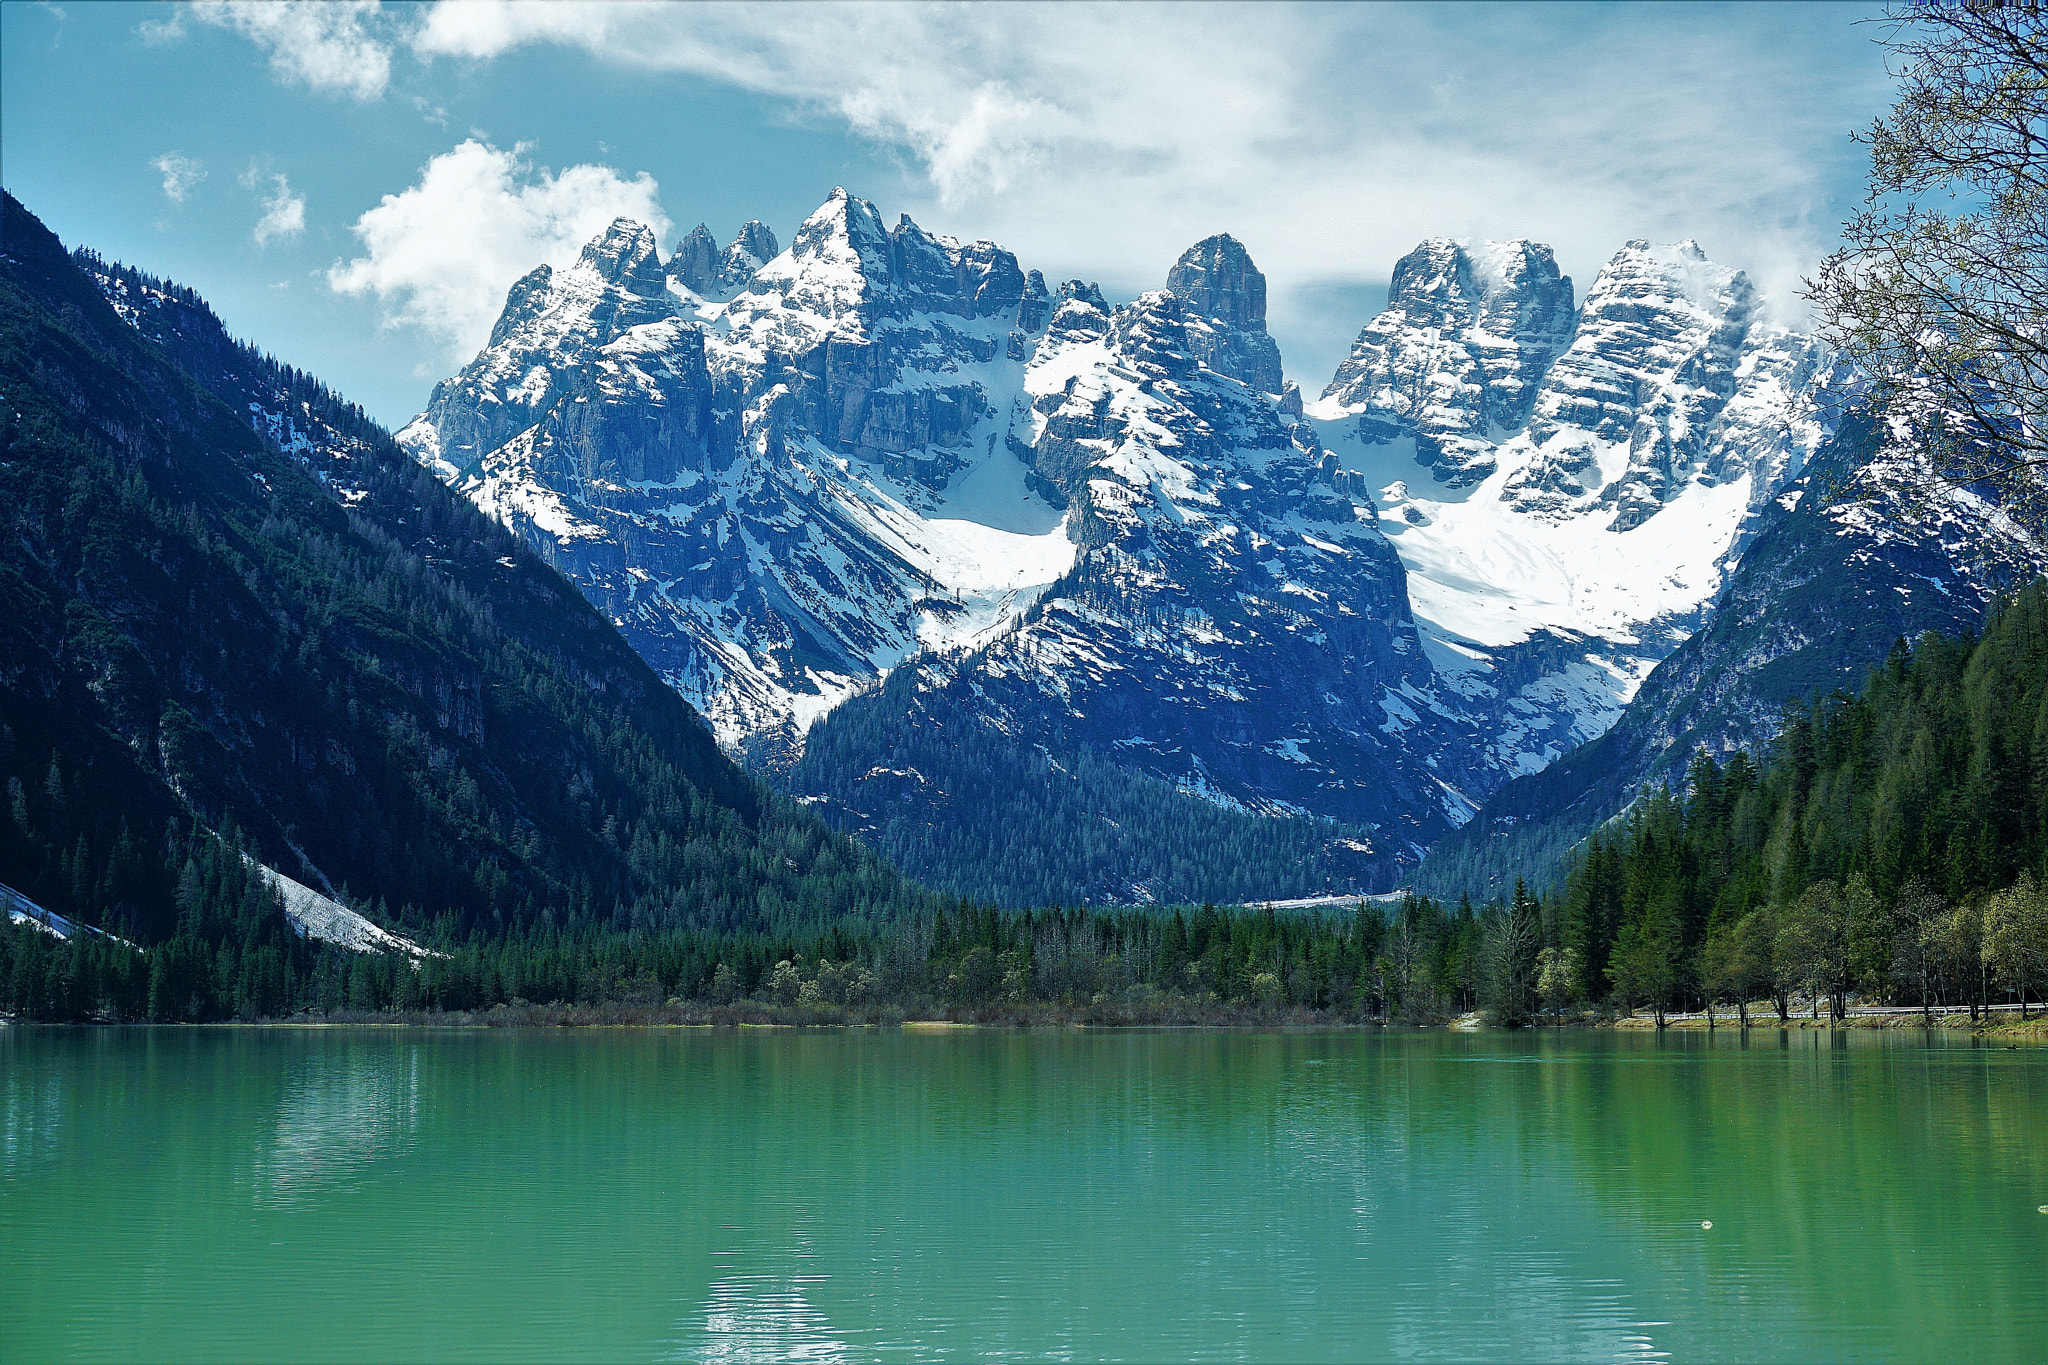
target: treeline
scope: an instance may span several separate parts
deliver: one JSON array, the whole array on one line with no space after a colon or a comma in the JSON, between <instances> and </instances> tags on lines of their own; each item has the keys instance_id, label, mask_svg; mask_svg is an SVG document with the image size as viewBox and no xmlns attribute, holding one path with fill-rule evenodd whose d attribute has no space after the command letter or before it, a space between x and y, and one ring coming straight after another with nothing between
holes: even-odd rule
<instances>
[{"instance_id":1,"label":"treeline","mask_svg":"<svg viewBox=\"0 0 2048 1365\"><path fill-rule=\"evenodd\" d=\"M1993 615L1978 638L1923 637L1911 650L1901 641L1859 695L1837 694L1790 709L1763 766L1739 751L1723 763L1696 755L1682 796L1659 790L1617 827L1589 840L1545 926L1546 945L1571 959L1569 996L1667 1010L1772 999L1781 1014L1794 991L1825 1002L1839 1019L1849 996L1929 1007L2040 998L2048 967L2048 588L2037 582Z\"/></svg>"},{"instance_id":2,"label":"treeline","mask_svg":"<svg viewBox=\"0 0 2048 1365\"><path fill-rule=\"evenodd\" d=\"M172 832L159 855L123 829L104 867L77 848L64 867L72 905L87 921L120 926L125 895L168 876L178 929L145 954L93 939L62 945L26 925L6 936L0 980L14 1011L31 1017L205 1019L345 1011L476 1010L519 1005L762 1005L824 1018L906 1015L1019 1018L1058 1009L1106 1020L1273 1016L1277 1011L1419 1023L1480 1008L1507 1025L1578 1007L1671 1011L1772 1000L1782 1016L1797 993L1841 1016L1851 995L1927 1008L2039 1000L2048 971L2048 589L2036 584L1995 615L1979 638L1900 645L1857 696L1838 694L1792 709L1767 759L1694 757L1683 792L1658 791L1584 849L1561 892L1477 908L1411 896L1387 910L1363 901L1348 915L1278 914L1268 909L1006 911L966 900L791 931L764 917L747 926L661 924L630 912L539 913L503 926L449 911L430 918L409 906L364 908L437 950L420 963L300 943L227 840ZM13 822L70 799L54 767L39 793L8 784Z\"/></svg>"},{"instance_id":3,"label":"treeline","mask_svg":"<svg viewBox=\"0 0 2048 1365\"><path fill-rule=\"evenodd\" d=\"M1366 902L1343 915L1279 914L1269 907L1099 911L1085 908L1011 912L962 901L883 926L850 922L805 934L618 929L561 921L465 941L422 935L439 946L416 962L399 953L365 954L297 938L277 897L225 841L203 836L189 843L177 887L179 923L174 936L147 949L83 935L62 942L31 923L0 931L0 1007L27 1019L192 1022L397 1011L473 1012L501 1006L727 1006L745 1002L843 1017L990 1017L1041 1007L1141 1018L1202 1018L1205 1012L1310 1012L1347 1018L1427 1022L1486 1000L1490 926L1504 918L1411 898L1389 914Z\"/></svg>"}]
</instances>

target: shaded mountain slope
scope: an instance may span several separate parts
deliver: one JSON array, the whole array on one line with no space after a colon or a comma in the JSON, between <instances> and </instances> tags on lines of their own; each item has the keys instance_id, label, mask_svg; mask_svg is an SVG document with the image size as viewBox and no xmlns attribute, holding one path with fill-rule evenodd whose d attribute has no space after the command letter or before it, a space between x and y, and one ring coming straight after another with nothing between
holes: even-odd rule
<instances>
[{"instance_id":1,"label":"shaded mountain slope","mask_svg":"<svg viewBox=\"0 0 2048 1365\"><path fill-rule=\"evenodd\" d=\"M314 382L231 341L195 295L84 255L74 258L12 197L6 198L0 282L0 752L9 801L0 850L8 881L49 907L148 941L169 934L176 919L177 840L194 825L236 829L254 855L304 882L456 936L532 925L759 927L888 913L919 895L883 863L735 769L700 720L561 576L408 459L379 428Z\"/></svg>"}]
</instances>

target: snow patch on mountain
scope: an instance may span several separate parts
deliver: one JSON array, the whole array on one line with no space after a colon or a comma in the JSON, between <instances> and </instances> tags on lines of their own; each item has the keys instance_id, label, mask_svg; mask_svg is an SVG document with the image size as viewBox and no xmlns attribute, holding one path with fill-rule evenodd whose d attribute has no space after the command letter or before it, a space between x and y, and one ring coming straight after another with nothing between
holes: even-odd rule
<instances>
[{"instance_id":1,"label":"snow patch on mountain","mask_svg":"<svg viewBox=\"0 0 2048 1365\"><path fill-rule=\"evenodd\" d=\"M338 902L263 864L259 868L265 883L279 894L287 917L300 936L326 942L359 952L397 952L416 963L425 958L448 956L428 949L405 937L394 934Z\"/></svg>"},{"instance_id":2,"label":"snow patch on mountain","mask_svg":"<svg viewBox=\"0 0 2048 1365\"><path fill-rule=\"evenodd\" d=\"M1075 549L1062 511L1031 486L1008 430L1022 393L1021 325L1042 322L1044 286L996 246L929 235L905 217L891 230L867 202L837 190L781 252L758 223L717 254L707 232L692 232L664 268L644 227L616 222L566 271L537 270L513 287L490 345L398 437L418 458L538 544L710 720L724 745L772 764L788 758L816 717L872 686L914 652L968 648L989 640L1071 567Z\"/></svg>"},{"instance_id":3,"label":"snow patch on mountain","mask_svg":"<svg viewBox=\"0 0 2048 1365\"><path fill-rule=\"evenodd\" d=\"M1602 271L1576 315L1569 313L1570 281L1558 275L1547 250L1522 241L1473 247L1434 239L1400 262L1388 309L1370 324L1320 400L1304 409L1327 447L1378 494L1379 524L1401 557L1423 641L1445 687L1477 708L1488 766L1502 775L1534 771L1609 727L1651 669L1698 625L1772 501L1829 433L1815 395L1837 377L1816 341L1772 325L1745 275L1708 262L1696 244L1628 243Z\"/></svg>"}]
</instances>

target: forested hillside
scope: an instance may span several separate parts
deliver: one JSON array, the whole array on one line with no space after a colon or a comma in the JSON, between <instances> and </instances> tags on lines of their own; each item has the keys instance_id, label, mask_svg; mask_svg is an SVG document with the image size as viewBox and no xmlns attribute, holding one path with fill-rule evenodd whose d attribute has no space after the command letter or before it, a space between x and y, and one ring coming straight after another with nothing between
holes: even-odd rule
<instances>
[{"instance_id":1,"label":"forested hillside","mask_svg":"<svg viewBox=\"0 0 2048 1365\"><path fill-rule=\"evenodd\" d=\"M274 907L242 915L256 884L238 872L241 851L437 944L561 935L789 930L889 916L923 902L885 863L746 777L719 752L707 728L561 577L404 457L378 427L308 378L233 343L196 297L139 274L70 255L14 198L6 198L0 278L0 672L0 878L54 911L147 945L183 938L217 958L202 1009L232 1010L238 955L274 946L305 974ZM224 837L237 854L213 871L199 850Z\"/></svg>"},{"instance_id":2,"label":"forested hillside","mask_svg":"<svg viewBox=\"0 0 2048 1365\"><path fill-rule=\"evenodd\" d=\"M1171 904L1210 898L1242 902L1313 895L1387 876L1395 864L1366 831L1319 819L1281 819L1226 807L1100 757L1088 743L1059 726L1047 729L1048 745L1022 745L961 699L970 691L967 668L936 660L900 668L876 692L844 704L815 725L786 783L833 820L925 883L973 899L1011 908L1155 901Z\"/></svg>"},{"instance_id":3,"label":"forested hillside","mask_svg":"<svg viewBox=\"0 0 2048 1365\"><path fill-rule=\"evenodd\" d=\"M1661 791L1583 850L1550 917L1550 941L1574 955L1578 994L1666 1008L1710 999L1753 1000L1813 988L1840 1008L1849 991L1911 1001L1981 1003L1996 988L2039 997L2048 960L2048 776L2048 589L2037 582L1997 613L1977 639L1924 636L1911 650L1901 641L1859 694L1839 692L1792 707L1764 765L1739 752L1723 764L1696 756L1681 796Z\"/></svg>"}]
</instances>

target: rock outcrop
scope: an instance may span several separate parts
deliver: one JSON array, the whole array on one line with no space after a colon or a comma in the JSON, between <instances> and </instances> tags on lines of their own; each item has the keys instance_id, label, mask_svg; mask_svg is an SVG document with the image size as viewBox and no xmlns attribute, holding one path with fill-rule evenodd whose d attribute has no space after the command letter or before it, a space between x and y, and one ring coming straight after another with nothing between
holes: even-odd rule
<instances>
[{"instance_id":1,"label":"rock outcrop","mask_svg":"<svg viewBox=\"0 0 2048 1365\"><path fill-rule=\"evenodd\" d=\"M1266 331L1266 281L1241 243L1226 233L1203 239L1184 253L1168 275L1166 289L1184 303L1190 352L1212 371L1240 380L1262 393L1281 394L1285 384L1278 345Z\"/></svg>"},{"instance_id":2,"label":"rock outcrop","mask_svg":"<svg viewBox=\"0 0 2048 1365\"><path fill-rule=\"evenodd\" d=\"M1428 468L1436 482L1458 489L1478 482L1495 470L1494 444L1526 423L1546 372L1574 335L1573 285L1560 271L1548 247L1520 240L1469 248L1448 239L1430 239L1395 264L1387 308L1364 329L1325 390L1323 395L1357 417L1361 441L1375 446L1412 441L1416 462Z\"/></svg>"}]
</instances>

